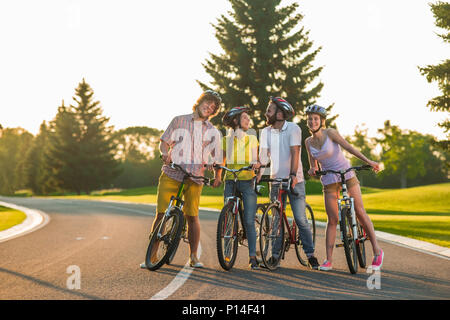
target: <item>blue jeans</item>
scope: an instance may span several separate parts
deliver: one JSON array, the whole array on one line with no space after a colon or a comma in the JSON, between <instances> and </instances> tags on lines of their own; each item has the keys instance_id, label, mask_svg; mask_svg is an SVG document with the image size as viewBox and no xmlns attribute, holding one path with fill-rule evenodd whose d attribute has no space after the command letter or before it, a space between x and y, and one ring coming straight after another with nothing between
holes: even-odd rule
<instances>
[{"instance_id":1,"label":"blue jeans","mask_svg":"<svg viewBox=\"0 0 450 320\"><path fill-rule=\"evenodd\" d=\"M296 224L297 224L300 237L305 254L309 257L313 255L315 250L311 232L305 212L306 207L305 196L305 185L304 181L297 183L293 190L299 194L296 196L289 191L283 194L282 199L284 208L286 208L286 204L287 196L289 196L289 200ZM271 184L271 192L270 194L271 200L276 200L278 196L279 184ZM281 237L279 242L278 239L274 245L274 251L279 251L281 244Z\"/></svg>"},{"instance_id":2,"label":"blue jeans","mask_svg":"<svg viewBox=\"0 0 450 320\"><path fill-rule=\"evenodd\" d=\"M256 256L256 236L255 221L257 205L257 196L254 190L254 179L250 180L237 180L237 189L242 195L243 204L244 208L244 220L247 237L248 240L249 256ZM233 196L233 187L235 182L231 180L225 180L224 200L228 197Z\"/></svg>"}]
</instances>

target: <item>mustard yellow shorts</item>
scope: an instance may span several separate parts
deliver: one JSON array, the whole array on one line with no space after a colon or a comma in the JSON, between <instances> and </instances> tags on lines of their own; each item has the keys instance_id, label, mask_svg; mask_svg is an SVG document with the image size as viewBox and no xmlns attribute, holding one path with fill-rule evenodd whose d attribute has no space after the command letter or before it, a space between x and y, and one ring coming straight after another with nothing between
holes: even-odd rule
<instances>
[{"instance_id":1,"label":"mustard yellow shorts","mask_svg":"<svg viewBox=\"0 0 450 320\"><path fill-rule=\"evenodd\" d=\"M168 207L170 200L171 196L176 196L181 183L169 177L163 172L160 177L157 194L157 213L162 213L166 211ZM184 214L190 216L198 216L199 206L199 202L203 186L196 183L191 180L187 180L185 183L183 195L184 195L184 201L185 201L183 209Z\"/></svg>"},{"instance_id":2,"label":"mustard yellow shorts","mask_svg":"<svg viewBox=\"0 0 450 320\"><path fill-rule=\"evenodd\" d=\"M338 183L334 183L326 185L323 186L323 193L339 193L342 187L341 183L339 181ZM356 176L346 181L347 186L347 190L348 189L357 184L359 184L359 181Z\"/></svg>"}]
</instances>

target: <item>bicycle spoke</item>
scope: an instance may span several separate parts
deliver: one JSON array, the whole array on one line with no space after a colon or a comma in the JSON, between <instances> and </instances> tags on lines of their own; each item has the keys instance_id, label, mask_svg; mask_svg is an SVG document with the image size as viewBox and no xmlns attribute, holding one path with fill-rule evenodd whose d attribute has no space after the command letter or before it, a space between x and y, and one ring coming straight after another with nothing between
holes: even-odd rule
<instances>
[{"instance_id":1,"label":"bicycle spoke","mask_svg":"<svg viewBox=\"0 0 450 320\"><path fill-rule=\"evenodd\" d=\"M284 223L281 217L281 215L277 206L274 205L269 207L263 215L261 222L260 239L260 249L262 258L265 266L271 270L277 269L278 263L282 256L284 248Z\"/></svg>"},{"instance_id":2,"label":"bicycle spoke","mask_svg":"<svg viewBox=\"0 0 450 320\"><path fill-rule=\"evenodd\" d=\"M174 254L180 238L182 226L182 218L183 220L182 212L173 209L169 215L164 217L151 235L149 247L148 246L146 257L146 265L151 270L156 270L162 266L168 259L170 253Z\"/></svg>"},{"instance_id":3,"label":"bicycle spoke","mask_svg":"<svg viewBox=\"0 0 450 320\"><path fill-rule=\"evenodd\" d=\"M223 208L219 217L217 233L217 250L219 262L222 267L226 270L231 269L233 265L236 258L237 250L237 239L236 235L237 225L237 217L232 211L233 206L230 203Z\"/></svg>"}]
</instances>

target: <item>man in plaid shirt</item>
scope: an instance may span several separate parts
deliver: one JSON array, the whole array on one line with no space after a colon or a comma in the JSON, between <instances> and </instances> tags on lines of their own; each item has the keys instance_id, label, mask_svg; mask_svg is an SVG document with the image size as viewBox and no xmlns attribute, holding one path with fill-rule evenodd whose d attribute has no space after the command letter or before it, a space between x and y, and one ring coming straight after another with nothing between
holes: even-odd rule
<instances>
[{"instance_id":1,"label":"man in plaid shirt","mask_svg":"<svg viewBox=\"0 0 450 320\"><path fill-rule=\"evenodd\" d=\"M193 113L175 117L160 138L160 150L164 164L159 180L157 198L157 214L153 222L152 231L157 226L168 206L171 196L176 194L185 174L168 166L172 161L190 173L197 176L203 176L208 157L221 156L221 133L209 122L209 118L217 113L221 105L221 99L219 94L211 90L206 90L198 99L193 108ZM184 194L185 202L183 209L188 225L188 237L190 249L190 267L204 267L197 257L197 252L200 239L200 224L198 215L199 201L204 182L190 178L185 184ZM145 262L140 267L145 268Z\"/></svg>"}]
</instances>

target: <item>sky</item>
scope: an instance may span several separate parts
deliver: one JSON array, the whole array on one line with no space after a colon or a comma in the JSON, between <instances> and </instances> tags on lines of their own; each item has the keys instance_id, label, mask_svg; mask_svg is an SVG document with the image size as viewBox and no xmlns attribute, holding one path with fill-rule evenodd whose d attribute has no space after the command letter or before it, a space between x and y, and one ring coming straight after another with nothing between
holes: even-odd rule
<instances>
[{"instance_id":1,"label":"sky","mask_svg":"<svg viewBox=\"0 0 450 320\"><path fill-rule=\"evenodd\" d=\"M232 7L226 0L159 1L69 0L18 0L0 2L0 115L0 123L5 127L21 127L34 134L38 134L40 123L53 120L63 99L66 105L71 103L76 88L83 78L94 89L94 98L100 101L104 115L110 118L109 124L118 129L134 126L146 126L164 130L174 116L189 113L201 90L196 80L211 81L201 64L212 54L222 52L211 26ZM340 115L336 122L341 135L351 135L357 126L367 128L369 136L374 137L387 119L401 128L431 134L441 139L445 138L443 130L436 125L448 115L429 111L425 104L440 93L436 84L430 83L419 72L418 67L438 63L450 56L450 47L435 34L443 31L435 27L428 0L299 0L299 10L305 17L299 24L307 29L315 47L323 47L313 63L315 67L324 66L318 79L325 84L317 103L324 106L334 103L333 113ZM286 0L281 2L283 6L294 2Z\"/></svg>"}]
</instances>

